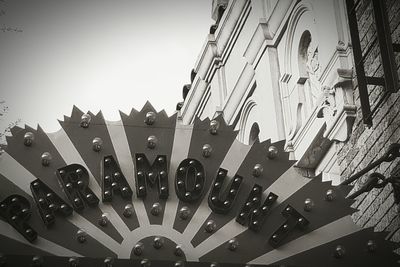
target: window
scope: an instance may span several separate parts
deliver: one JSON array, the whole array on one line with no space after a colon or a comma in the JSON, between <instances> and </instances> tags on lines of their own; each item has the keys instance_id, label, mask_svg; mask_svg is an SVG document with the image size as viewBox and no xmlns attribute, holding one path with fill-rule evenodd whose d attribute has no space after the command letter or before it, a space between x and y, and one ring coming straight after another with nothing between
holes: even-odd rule
<instances>
[{"instance_id":1,"label":"window","mask_svg":"<svg viewBox=\"0 0 400 267\"><path fill-rule=\"evenodd\" d=\"M249 138L249 144L253 144L257 139L258 141L258 138L260 131L258 123L253 123L253 124L250 131Z\"/></svg>"}]
</instances>

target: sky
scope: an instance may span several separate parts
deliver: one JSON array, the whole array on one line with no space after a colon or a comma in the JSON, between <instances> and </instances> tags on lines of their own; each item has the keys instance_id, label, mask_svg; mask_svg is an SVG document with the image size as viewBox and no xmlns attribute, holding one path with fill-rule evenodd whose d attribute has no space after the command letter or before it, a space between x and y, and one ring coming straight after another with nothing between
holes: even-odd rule
<instances>
[{"instance_id":1,"label":"sky","mask_svg":"<svg viewBox=\"0 0 400 267\"><path fill-rule=\"evenodd\" d=\"M0 100L5 100L9 108L9 113L0 120L1 130L10 122L20 118L23 123L35 127L38 123L47 132L54 132L60 128L57 119L62 119L64 115L70 115L73 105L84 111L98 112L100 108L107 120L119 120L119 110L129 114L132 107L139 110L148 99L157 110L165 109L170 116L175 112L176 103L182 100L182 86L190 81L190 74L211 25L211 0L116 0L112 1L98 0L0 0L0 27L7 25L23 30L22 32L0 31Z\"/></svg>"}]
</instances>

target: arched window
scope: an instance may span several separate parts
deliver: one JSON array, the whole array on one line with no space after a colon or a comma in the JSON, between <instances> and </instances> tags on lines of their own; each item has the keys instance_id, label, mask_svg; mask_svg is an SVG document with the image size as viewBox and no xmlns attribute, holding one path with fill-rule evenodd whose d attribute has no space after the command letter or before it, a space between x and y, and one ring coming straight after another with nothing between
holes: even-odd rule
<instances>
[{"instance_id":1,"label":"arched window","mask_svg":"<svg viewBox=\"0 0 400 267\"><path fill-rule=\"evenodd\" d=\"M252 126L250 131L249 138L249 144L251 144L255 142L258 138L260 131L258 123L254 122Z\"/></svg>"},{"instance_id":2,"label":"arched window","mask_svg":"<svg viewBox=\"0 0 400 267\"><path fill-rule=\"evenodd\" d=\"M252 130L253 123L255 120L254 116L255 108L257 105L255 101L251 97L246 100L246 101L240 111L239 126L238 128L239 132L238 136L238 140L242 142L242 143L249 144L248 141L251 140L250 137L250 133Z\"/></svg>"},{"instance_id":3,"label":"arched window","mask_svg":"<svg viewBox=\"0 0 400 267\"><path fill-rule=\"evenodd\" d=\"M311 110L315 107L316 101L321 94L322 90L321 84L319 80L320 76L320 66L318 58L318 47L315 41L313 41L310 31L306 30L302 33L299 43L298 54L298 63L299 73L300 77L304 78L305 84L305 96L309 106Z\"/></svg>"},{"instance_id":4,"label":"arched window","mask_svg":"<svg viewBox=\"0 0 400 267\"><path fill-rule=\"evenodd\" d=\"M300 77L309 77L307 69L307 63L309 59L308 56L309 52L309 48L312 40L311 33L307 30L305 31L304 31L300 39L299 46L298 57L298 61L299 73Z\"/></svg>"}]
</instances>

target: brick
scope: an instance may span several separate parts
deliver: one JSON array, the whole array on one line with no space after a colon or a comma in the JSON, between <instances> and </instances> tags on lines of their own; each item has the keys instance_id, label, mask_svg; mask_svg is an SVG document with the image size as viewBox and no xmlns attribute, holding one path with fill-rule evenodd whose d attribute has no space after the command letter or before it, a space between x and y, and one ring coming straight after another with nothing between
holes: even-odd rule
<instances>
[{"instance_id":1,"label":"brick","mask_svg":"<svg viewBox=\"0 0 400 267\"><path fill-rule=\"evenodd\" d=\"M359 36L360 40L365 39L366 32L368 31L369 27L373 22L373 16L370 16L366 17L361 25L359 23Z\"/></svg>"},{"instance_id":2,"label":"brick","mask_svg":"<svg viewBox=\"0 0 400 267\"><path fill-rule=\"evenodd\" d=\"M373 90L370 95L370 101L372 110L374 108L375 108L376 104L377 106L379 102L384 95L384 88L380 86L375 86Z\"/></svg>"},{"instance_id":3,"label":"brick","mask_svg":"<svg viewBox=\"0 0 400 267\"><path fill-rule=\"evenodd\" d=\"M373 214L373 215L364 226L367 227L371 227L377 225L378 223L382 218L382 217L386 215L386 214L392 206L394 202L394 198L392 193L379 207L379 208L375 214Z\"/></svg>"},{"instance_id":4,"label":"brick","mask_svg":"<svg viewBox=\"0 0 400 267\"><path fill-rule=\"evenodd\" d=\"M400 19L398 15L398 13L400 9L400 5L399 1L394 1L394 4L387 8L388 14L389 25L393 33L394 29L398 27L400 23Z\"/></svg>"},{"instance_id":5,"label":"brick","mask_svg":"<svg viewBox=\"0 0 400 267\"><path fill-rule=\"evenodd\" d=\"M382 189L375 189L368 193L364 200L358 207L361 211L361 215L357 221L356 221L358 225L363 226L366 224L369 219L369 218L373 216L388 197L392 191L391 185L387 184L389 185L386 186Z\"/></svg>"},{"instance_id":6,"label":"brick","mask_svg":"<svg viewBox=\"0 0 400 267\"><path fill-rule=\"evenodd\" d=\"M359 150L353 149L354 150L350 150L347 154L345 158L346 162L351 162L357 155Z\"/></svg>"},{"instance_id":7,"label":"brick","mask_svg":"<svg viewBox=\"0 0 400 267\"><path fill-rule=\"evenodd\" d=\"M374 23L370 23L369 25L365 25L365 28L364 27L362 31L363 32L363 36L360 36L360 39L361 49L364 54L366 48L367 50L370 44L370 40L373 40L376 36L377 35L376 31L376 27ZM366 28L365 32L364 31Z\"/></svg>"},{"instance_id":8,"label":"brick","mask_svg":"<svg viewBox=\"0 0 400 267\"><path fill-rule=\"evenodd\" d=\"M374 73L377 71L381 64L381 60L380 57L377 57L369 63L364 65L365 73L368 76L374 76Z\"/></svg>"},{"instance_id":9,"label":"brick","mask_svg":"<svg viewBox=\"0 0 400 267\"><path fill-rule=\"evenodd\" d=\"M398 217L398 208L396 204L392 205L392 206L388 212L375 227L375 231L385 231L389 226L392 222L394 220Z\"/></svg>"},{"instance_id":10,"label":"brick","mask_svg":"<svg viewBox=\"0 0 400 267\"><path fill-rule=\"evenodd\" d=\"M375 23L371 23L369 26L369 27L366 33L365 37L369 42L369 40L373 40L376 36L377 34L376 25Z\"/></svg>"},{"instance_id":11,"label":"brick","mask_svg":"<svg viewBox=\"0 0 400 267\"><path fill-rule=\"evenodd\" d=\"M400 172L400 158L395 159L393 162L390 163L388 170L387 168L387 173L390 174L390 175L395 173L397 176ZM400 140L396 141L399 142Z\"/></svg>"},{"instance_id":12,"label":"brick","mask_svg":"<svg viewBox=\"0 0 400 267\"><path fill-rule=\"evenodd\" d=\"M393 17L397 15L399 10L400 10L400 2L397 0L392 0L390 1L386 1L386 6L390 21L391 23Z\"/></svg>"},{"instance_id":13,"label":"brick","mask_svg":"<svg viewBox=\"0 0 400 267\"><path fill-rule=\"evenodd\" d=\"M389 112L389 119L393 118L398 118L398 112L400 101L398 93L391 96L387 102L384 103L374 119L374 127L371 129L367 129L362 132L360 131L364 130L361 127L356 129L356 130L361 132L361 135L359 132L355 134L361 142L357 144L355 142L356 139L353 134L352 137L344 147L345 147L350 143L349 149L342 149L342 153L346 153L344 152L350 153L350 147L354 149L361 146L361 152L359 152L358 157L353 158L353 161L358 162L358 164L352 164L348 161L345 162L347 166L348 164L347 171L342 173L344 175L352 172L352 171L357 165L361 163L362 159L369 153L373 155L378 152L376 148L371 152L371 147L375 144L376 140L380 138L381 133L388 127L391 125L391 121L383 120ZM339 165L343 163L342 161L338 161ZM386 125L382 125L382 119L384 124L386 121ZM363 137L360 136L363 134ZM367 140L367 143L364 141Z\"/></svg>"},{"instance_id":14,"label":"brick","mask_svg":"<svg viewBox=\"0 0 400 267\"><path fill-rule=\"evenodd\" d=\"M356 105L359 101L359 92L358 87L356 87L355 86L353 95Z\"/></svg>"},{"instance_id":15,"label":"brick","mask_svg":"<svg viewBox=\"0 0 400 267\"><path fill-rule=\"evenodd\" d=\"M400 216L395 216L388 226L384 229L385 231L389 232L388 237L391 238L400 228Z\"/></svg>"},{"instance_id":16,"label":"brick","mask_svg":"<svg viewBox=\"0 0 400 267\"><path fill-rule=\"evenodd\" d=\"M373 127L368 129L363 125L357 82L355 79L353 98L358 109L350 138L345 144L336 144L337 160L342 176L346 178L359 171L369 164L383 155L391 143L400 142L400 92L393 94L381 104L373 116ZM391 185L387 185L382 189L375 189L358 197L352 206L360 210L351 216L360 226L375 226L375 230L380 231L384 230L391 231L391 237L395 242L400 242L400 221L394 199ZM376 35L376 31L372 6L368 0L362 0L356 11L362 48L365 52ZM400 8L400 0L388 0L384 2L387 8L393 42L400 42ZM383 73L379 47L376 42L365 59L365 71L367 76L382 77ZM369 86L368 91L371 107L376 106L383 94L385 88L378 86ZM373 170L382 174L387 177L396 167L400 166L400 158L392 162L385 162ZM353 191L359 189L369 176L365 175L353 183ZM400 76L400 53L395 55L398 68L398 73Z\"/></svg>"},{"instance_id":17,"label":"brick","mask_svg":"<svg viewBox=\"0 0 400 267\"><path fill-rule=\"evenodd\" d=\"M356 11L356 15L358 20L364 20L366 19L362 17L365 16L371 15L372 11L371 5L369 1L361 1Z\"/></svg>"},{"instance_id":18,"label":"brick","mask_svg":"<svg viewBox=\"0 0 400 267\"><path fill-rule=\"evenodd\" d=\"M378 116L380 117L378 121L379 122L392 108L396 108L400 103L399 96L400 98L400 94L398 93L394 94L392 94L388 99L382 106L382 108L378 111L377 116L373 117L376 118Z\"/></svg>"},{"instance_id":19,"label":"brick","mask_svg":"<svg viewBox=\"0 0 400 267\"><path fill-rule=\"evenodd\" d=\"M368 177L367 175L364 175L354 183L354 186L352 192L355 191L359 190L362 184L364 184ZM360 204L368 197L368 194L363 194L356 198L356 199L352 206L354 208L359 209ZM360 212L362 212L364 211L360 209ZM359 169L356 170L359 171Z\"/></svg>"},{"instance_id":20,"label":"brick","mask_svg":"<svg viewBox=\"0 0 400 267\"><path fill-rule=\"evenodd\" d=\"M399 16L395 16L392 22L395 22L392 24L390 24L391 32L392 36L396 36L395 32L398 30L400 22L400 18Z\"/></svg>"},{"instance_id":21,"label":"brick","mask_svg":"<svg viewBox=\"0 0 400 267\"><path fill-rule=\"evenodd\" d=\"M399 243L400 241L400 229L398 229L393 235L390 240L394 242Z\"/></svg>"},{"instance_id":22,"label":"brick","mask_svg":"<svg viewBox=\"0 0 400 267\"><path fill-rule=\"evenodd\" d=\"M392 33L392 39L393 43L399 43L400 39L400 27L398 26L397 26ZM398 67L398 60L396 60L397 64ZM398 54L397 55L398 57Z\"/></svg>"},{"instance_id":23,"label":"brick","mask_svg":"<svg viewBox=\"0 0 400 267\"><path fill-rule=\"evenodd\" d=\"M365 196L358 197L356 201L352 206L359 209L359 211L353 214L353 220L357 221L357 224L363 226L369 221L371 217L375 216L370 223L375 222L375 223L379 222L379 215L374 215L381 207L382 202L386 205L394 204L392 198L389 203L388 196L392 192L391 185L387 185L379 194L379 191L381 190L375 189L368 194L364 194ZM387 163L385 167L385 163L381 165L380 171L383 175L388 176L395 165L395 163ZM395 143L400 137L400 127L397 127L397 132L389 131L384 133L389 136L393 136L396 138ZM364 176L355 183L354 190L358 190L359 187L364 183L368 176ZM383 154L391 143L386 140L385 149L381 149L381 154ZM371 161L375 159L377 157L373 157ZM393 166L390 169L389 166ZM394 124L389 125L393 126ZM400 162L400 159L397 161ZM391 214L387 216L391 216Z\"/></svg>"},{"instance_id":24,"label":"brick","mask_svg":"<svg viewBox=\"0 0 400 267\"><path fill-rule=\"evenodd\" d=\"M353 219L358 225L362 226L366 223L367 219L377 210L369 208L374 201L376 201L377 196L381 193L379 189L374 189L367 193L364 197L363 201L359 201L357 208L360 211L355 212L352 217ZM361 219L365 218L364 219L364 220Z\"/></svg>"}]
</instances>

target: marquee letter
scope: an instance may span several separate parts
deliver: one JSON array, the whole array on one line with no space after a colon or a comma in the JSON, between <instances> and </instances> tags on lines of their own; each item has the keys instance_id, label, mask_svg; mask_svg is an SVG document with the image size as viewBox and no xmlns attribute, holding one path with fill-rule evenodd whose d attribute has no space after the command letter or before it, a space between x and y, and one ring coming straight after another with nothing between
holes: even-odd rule
<instances>
[{"instance_id":1,"label":"marquee letter","mask_svg":"<svg viewBox=\"0 0 400 267\"><path fill-rule=\"evenodd\" d=\"M44 183L38 179L34 180L36 181L31 182L30 188L35 202L37 206L42 219L45 225L47 226L55 222L55 215L56 213L65 217L72 214L73 208L68 204L59 196Z\"/></svg>"},{"instance_id":2,"label":"marquee letter","mask_svg":"<svg viewBox=\"0 0 400 267\"><path fill-rule=\"evenodd\" d=\"M278 197L277 195L271 192L267 197L262 206L261 205L261 200L263 189L261 185L255 184L250 192L246 201L241 210L235 220L240 224L245 226L248 222L249 229L256 231L260 230L272 206Z\"/></svg>"},{"instance_id":3,"label":"marquee letter","mask_svg":"<svg viewBox=\"0 0 400 267\"><path fill-rule=\"evenodd\" d=\"M176 173L175 182L175 187L177 196L181 201L186 202L192 202L198 200L201 196L204 187L205 179L205 174L203 165L199 161L195 159L185 159L179 165Z\"/></svg>"},{"instance_id":4,"label":"marquee letter","mask_svg":"<svg viewBox=\"0 0 400 267\"><path fill-rule=\"evenodd\" d=\"M113 194L117 192L120 193L123 199L129 199L132 195L132 191L127 182L125 177L121 171L120 168L112 155L108 155L110 156L105 156L102 162L101 168L102 186L102 198L103 202L107 202L112 201Z\"/></svg>"},{"instance_id":5,"label":"marquee letter","mask_svg":"<svg viewBox=\"0 0 400 267\"><path fill-rule=\"evenodd\" d=\"M151 166L145 154L138 153L135 154L136 162L136 168L135 179L137 196L141 198L145 197L147 194L147 184L151 187L155 185L157 180L159 195L159 199L167 199L169 195L168 178L167 159L165 155L158 155L155 160Z\"/></svg>"},{"instance_id":6,"label":"marquee letter","mask_svg":"<svg viewBox=\"0 0 400 267\"><path fill-rule=\"evenodd\" d=\"M30 242L32 242L37 238L37 234L35 230L28 225L27 222L31 214L30 203L25 197L20 195L15 194L9 196L0 203L0 216L19 232L26 239Z\"/></svg>"},{"instance_id":7,"label":"marquee letter","mask_svg":"<svg viewBox=\"0 0 400 267\"><path fill-rule=\"evenodd\" d=\"M228 192L221 193L223 183L227 175L227 170L220 168L212 186L210 195L208 200L209 206L215 213L224 214L228 213L231 208L236 197L238 193L239 188L243 179L241 176L235 175L234 179L231 182L229 187ZM224 194L225 198L223 201L221 198Z\"/></svg>"},{"instance_id":8,"label":"marquee letter","mask_svg":"<svg viewBox=\"0 0 400 267\"><path fill-rule=\"evenodd\" d=\"M88 171L82 166L78 164L71 164L57 170L57 175L68 198L71 202L74 209L77 210L82 210L85 208L84 203L85 202L90 206L98 206L99 200L97 197L88 186L89 176Z\"/></svg>"},{"instance_id":9,"label":"marquee letter","mask_svg":"<svg viewBox=\"0 0 400 267\"><path fill-rule=\"evenodd\" d=\"M309 224L309 221L298 212L292 207L290 205L286 205L288 206L282 211L282 215L287 218L286 222L279 227L272 235L269 240L269 243L274 247L278 247L282 242L289 234L291 232L296 228L303 229Z\"/></svg>"}]
</instances>

